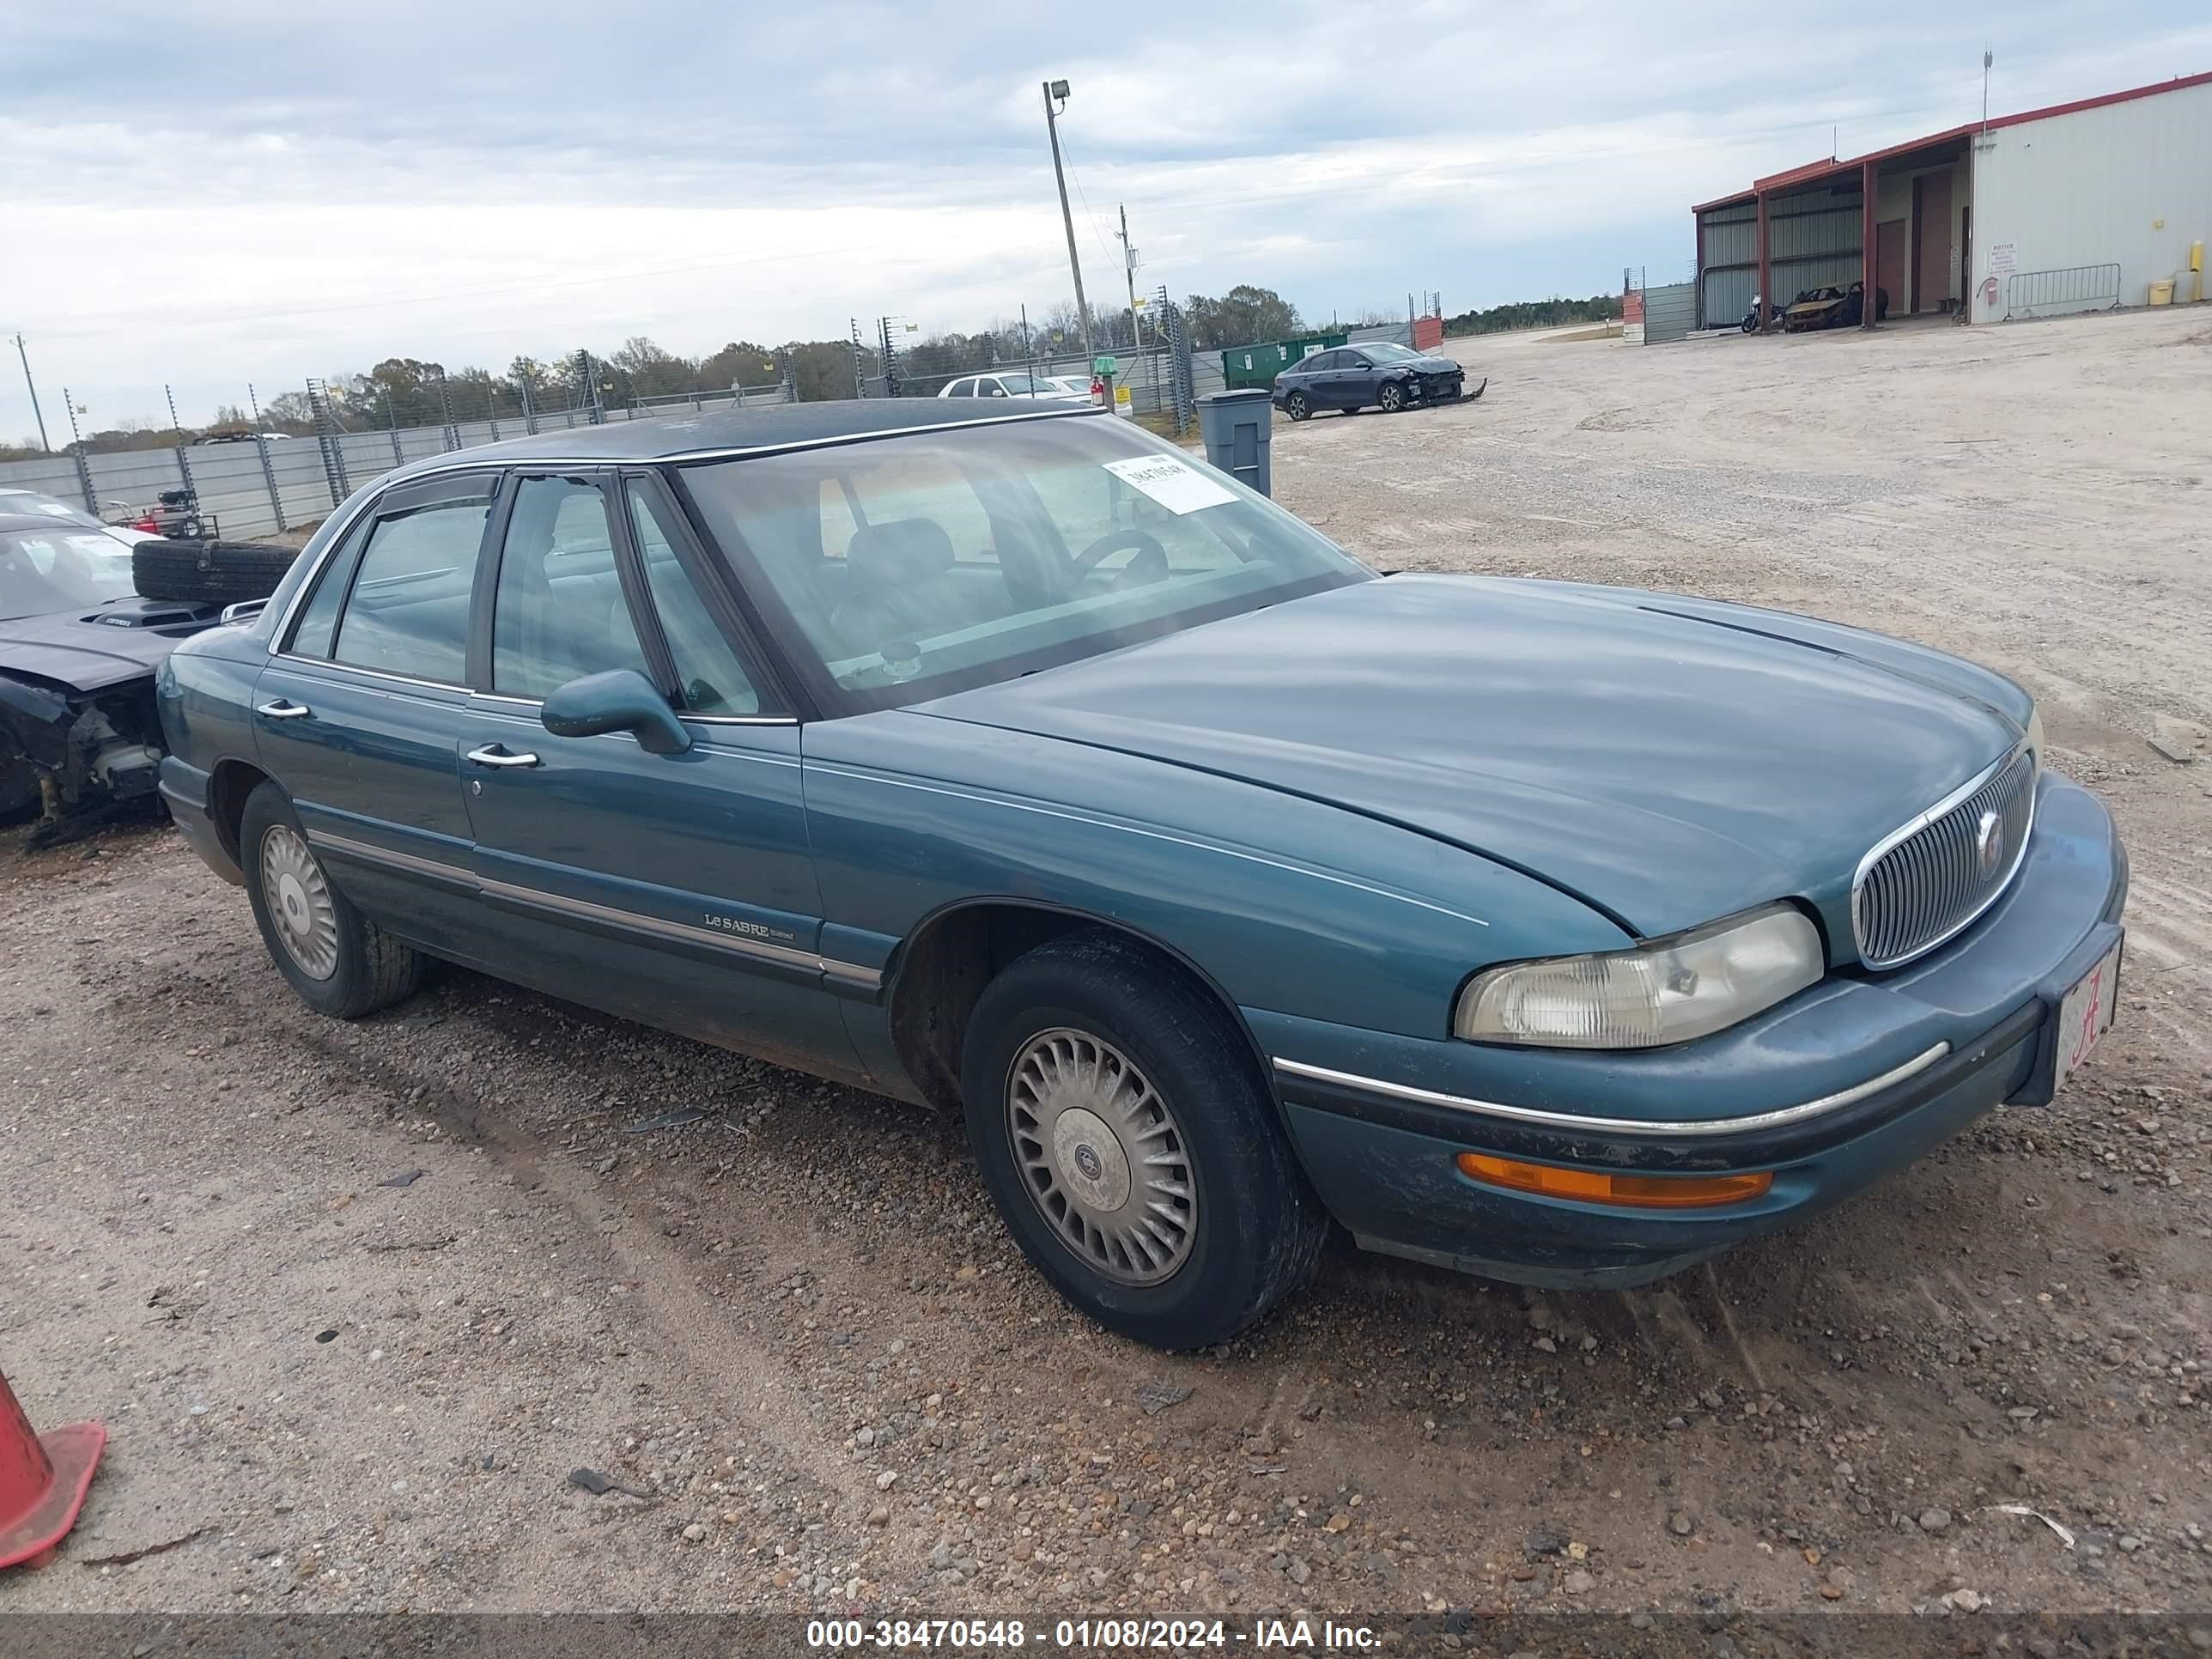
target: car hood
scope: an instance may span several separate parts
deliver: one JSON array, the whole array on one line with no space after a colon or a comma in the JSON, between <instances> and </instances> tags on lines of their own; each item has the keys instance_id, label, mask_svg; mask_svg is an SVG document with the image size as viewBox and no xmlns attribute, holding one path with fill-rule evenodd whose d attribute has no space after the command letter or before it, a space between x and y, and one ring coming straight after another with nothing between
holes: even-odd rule
<instances>
[{"instance_id":1,"label":"car hood","mask_svg":"<svg viewBox=\"0 0 2212 1659\"><path fill-rule=\"evenodd\" d=\"M920 706L919 712L1113 749L1331 803L1468 848L1571 891L1642 936L1671 933L1788 895L1808 897L1830 919L1832 939L1848 939L1848 890L1859 860L1872 845L2001 757L2020 740L2028 704L2011 683L1940 653L1828 624L1656 593L1504 579L1407 575L1362 583Z\"/></svg>"},{"instance_id":2,"label":"car hood","mask_svg":"<svg viewBox=\"0 0 2212 1659\"><path fill-rule=\"evenodd\" d=\"M98 691L149 674L179 641L215 623L220 607L198 606L131 596L92 610L0 621L0 673L77 691Z\"/></svg>"},{"instance_id":3,"label":"car hood","mask_svg":"<svg viewBox=\"0 0 2212 1659\"><path fill-rule=\"evenodd\" d=\"M1415 360L1401 360L1399 363L1389 366L1408 368L1425 374L1464 373L1463 365L1453 359L1433 356L1425 356Z\"/></svg>"}]
</instances>

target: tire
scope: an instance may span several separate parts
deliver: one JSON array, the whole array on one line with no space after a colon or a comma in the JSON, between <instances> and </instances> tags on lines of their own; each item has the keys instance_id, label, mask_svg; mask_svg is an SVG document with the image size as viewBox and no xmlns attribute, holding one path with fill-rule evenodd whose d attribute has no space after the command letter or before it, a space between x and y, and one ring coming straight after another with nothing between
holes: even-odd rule
<instances>
[{"instance_id":1,"label":"tire","mask_svg":"<svg viewBox=\"0 0 2212 1659\"><path fill-rule=\"evenodd\" d=\"M1396 382L1386 381L1379 388L1377 393L1377 406L1384 414L1398 412L1406 406L1407 400L1403 387Z\"/></svg>"},{"instance_id":2,"label":"tire","mask_svg":"<svg viewBox=\"0 0 2212 1659\"><path fill-rule=\"evenodd\" d=\"M271 596L297 556L296 550L262 544L161 538L138 542L131 549L134 587L143 596L162 600L225 604Z\"/></svg>"},{"instance_id":3,"label":"tire","mask_svg":"<svg viewBox=\"0 0 2212 1659\"><path fill-rule=\"evenodd\" d=\"M393 939L368 920L325 875L289 799L276 785L264 781L249 795L240 820L240 845L249 899L266 949L275 965L301 999L317 1012L337 1018L356 1018L401 1001L420 986L425 964L421 953ZM328 931L319 941L298 923L322 907ZM289 889L272 872L279 866L291 880ZM280 921L280 911L295 920ZM319 954L327 947L327 966Z\"/></svg>"},{"instance_id":4,"label":"tire","mask_svg":"<svg viewBox=\"0 0 2212 1659\"><path fill-rule=\"evenodd\" d=\"M1295 422L1307 420L1312 413L1310 402L1304 392L1294 391L1286 395L1284 408L1290 420Z\"/></svg>"},{"instance_id":5,"label":"tire","mask_svg":"<svg viewBox=\"0 0 2212 1659\"><path fill-rule=\"evenodd\" d=\"M1328 1226L1326 1213L1298 1165L1244 1037L1218 1003L1170 965L1115 934L1090 930L1038 947L1009 966L988 985L969 1020L963 1053L963 1089L969 1138L994 1202L1024 1255L1070 1304L1109 1329L1155 1347L1175 1352L1223 1343L1257 1322L1310 1273ZM1133 1085L1142 1091L1138 1113L1112 1129L1100 1114L1079 1121L1054 1108L1092 1098L1109 1111L1127 1102ZM1177 1158L1147 1177L1121 1137L1134 1124L1139 1141ZM1152 1202L1174 1210L1145 1233L1130 1227L1146 1178L1155 1182ZM1088 1221L1094 1216L1125 1229L1112 1236ZM1103 1078L1111 1085L1093 1094L1082 1085Z\"/></svg>"}]
</instances>

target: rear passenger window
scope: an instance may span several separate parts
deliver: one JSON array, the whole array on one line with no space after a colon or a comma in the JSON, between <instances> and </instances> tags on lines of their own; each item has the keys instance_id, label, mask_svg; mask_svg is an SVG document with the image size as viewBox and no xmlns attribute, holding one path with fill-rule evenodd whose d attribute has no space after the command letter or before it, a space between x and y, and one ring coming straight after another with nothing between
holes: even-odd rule
<instances>
[{"instance_id":1,"label":"rear passenger window","mask_svg":"<svg viewBox=\"0 0 2212 1659\"><path fill-rule=\"evenodd\" d=\"M501 555L494 602L492 690L504 695L541 699L564 684L589 674L623 668L648 672L617 572L604 496L594 485L562 479L526 479L519 484Z\"/></svg>"},{"instance_id":2,"label":"rear passenger window","mask_svg":"<svg viewBox=\"0 0 2212 1659\"><path fill-rule=\"evenodd\" d=\"M313 592L293 635L289 649L295 653L323 659L331 656L337 622L349 585L350 570L372 525L356 527L345 545L334 551Z\"/></svg>"},{"instance_id":3,"label":"rear passenger window","mask_svg":"<svg viewBox=\"0 0 2212 1659\"><path fill-rule=\"evenodd\" d=\"M331 656L339 663L453 685L464 683L471 589L489 502L477 500L434 504L377 522L371 530L338 624Z\"/></svg>"}]
</instances>

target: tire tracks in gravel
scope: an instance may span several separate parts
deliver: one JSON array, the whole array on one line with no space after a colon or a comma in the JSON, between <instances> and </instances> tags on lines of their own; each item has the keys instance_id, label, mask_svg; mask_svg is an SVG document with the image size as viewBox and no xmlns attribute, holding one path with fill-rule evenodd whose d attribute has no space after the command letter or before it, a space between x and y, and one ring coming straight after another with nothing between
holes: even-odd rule
<instances>
[{"instance_id":1,"label":"tire tracks in gravel","mask_svg":"<svg viewBox=\"0 0 2212 1659\"><path fill-rule=\"evenodd\" d=\"M517 1180L518 1188L549 1198L570 1214L576 1238L600 1237L617 1273L631 1285L642 1315L679 1356L684 1372L677 1395L688 1412L708 1422L745 1421L822 1492L834 1495L857 1530L876 1494L858 1470L826 1447L802 1392L766 1350L740 1340L729 1314L699 1289L696 1265L637 1225L628 1204L559 1157L535 1133L493 1106L474 1101L435 1071L407 1064L387 1018L337 1026L292 1005L286 988L266 969L267 995L252 995L180 963L167 964L168 973L230 1016L255 1046L291 1045L357 1079L371 1091L383 1094L386 1115L431 1118L463 1145L476 1147ZM507 1041L489 1022L473 1021L488 1043Z\"/></svg>"}]
</instances>

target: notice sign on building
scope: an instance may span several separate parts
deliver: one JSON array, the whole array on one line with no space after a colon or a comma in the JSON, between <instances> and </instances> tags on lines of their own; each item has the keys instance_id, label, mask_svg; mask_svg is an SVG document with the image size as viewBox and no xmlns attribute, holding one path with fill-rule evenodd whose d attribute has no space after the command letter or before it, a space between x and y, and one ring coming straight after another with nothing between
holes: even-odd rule
<instances>
[{"instance_id":1,"label":"notice sign on building","mask_svg":"<svg viewBox=\"0 0 2212 1659\"><path fill-rule=\"evenodd\" d=\"M2016 269L2016 245L2010 242L1992 244L1990 252L1990 274L1995 276L2005 277L2014 274Z\"/></svg>"}]
</instances>

